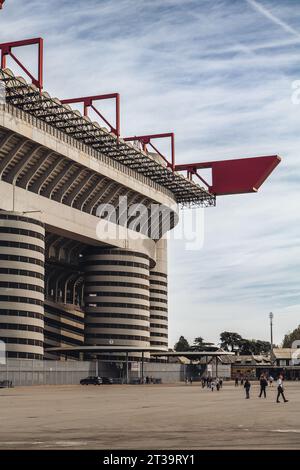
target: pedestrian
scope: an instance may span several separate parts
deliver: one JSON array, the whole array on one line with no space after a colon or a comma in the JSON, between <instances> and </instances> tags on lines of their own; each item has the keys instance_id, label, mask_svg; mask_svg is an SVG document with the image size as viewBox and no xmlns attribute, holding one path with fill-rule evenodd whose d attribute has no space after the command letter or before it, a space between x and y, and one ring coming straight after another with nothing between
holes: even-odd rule
<instances>
[{"instance_id":1,"label":"pedestrian","mask_svg":"<svg viewBox=\"0 0 300 470\"><path fill-rule=\"evenodd\" d=\"M193 384L193 380L192 376L190 376L189 381L191 385Z\"/></svg>"},{"instance_id":2,"label":"pedestrian","mask_svg":"<svg viewBox=\"0 0 300 470\"><path fill-rule=\"evenodd\" d=\"M236 376L235 381L235 386L236 388L239 384L239 381L238 376Z\"/></svg>"},{"instance_id":3,"label":"pedestrian","mask_svg":"<svg viewBox=\"0 0 300 470\"><path fill-rule=\"evenodd\" d=\"M269 377L269 386L272 387L273 385L274 379L271 374Z\"/></svg>"},{"instance_id":4,"label":"pedestrian","mask_svg":"<svg viewBox=\"0 0 300 470\"><path fill-rule=\"evenodd\" d=\"M244 378L242 377L240 383L242 387L244 383Z\"/></svg>"},{"instance_id":5,"label":"pedestrian","mask_svg":"<svg viewBox=\"0 0 300 470\"><path fill-rule=\"evenodd\" d=\"M278 380L277 381L277 392L278 390L277 397L277 403L280 403L280 401L279 399L281 395L285 403L289 401L285 398L284 392L283 381L283 377L280 373Z\"/></svg>"},{"instance_id":6,"label":"pedestrian","mask_svg":"<svg viewBox=\"0 0 300 470\"><path fill-rule=\"evenodd\" d=\"M220 389L220 381L218 377L216 379L216 388L218 392Z\"/></svg>"},{"instance_id":7,"label":"pedestrian","mask_svg":"<svg viewBox=\"0 0 300 470\"><path fill-rule=\"evenodd\" d=\"M146 376L146 384L149 384L149 376Z\"/></svg>"},{"instance_id":8,"label":"pedestrian","mask_svg":"<svg viewBox=\"0 0 300 470\"><path fill-rule=\"evenodd\" d=\"M216 384L214 380L212 380L211 383L211 390L213 393Z\"/></svg>"},{"instance_id":9,"label":"pedestrian","mask_svg":"<svg viewBox=\"0 0 300 470\"><path fill-rule=\"evenodd\" d=\"M246 392L246 397L244 398L249 399L250 397L250 391L251 385L250 381L246 378L244 385L244 388Z\"/></svg>"},{"instance_id":10,"label":"pedestrian","mask_svg":"<svg viewBox=\"0 0 300 470\"><path fill-rule=\"evenodd\" d=\"M202 388L204 388L206 384L206 379L204 378L203 377L201 382L202 384Z\"/></svg>"},{"instance_id":11,"label":"pedestrian","mask_svg":"<svg viewBox=\"0 0 300 470\"><path fill-rule=\"evenodd\" d=\"M188 377L186 377L185 382L187 385L189 382L189 381Z\"/></svg>"},{"instance_id":12,"label":"pedestrian","mask_svg":"<svg viewBox=\"0 0 300 470\"><path fill-rule=\"evenodd\" d=\"M260 378L260 391L259 398L261 398L263 393L264 397L265 399L266 397L266 388L268 385L268 383L264 375L262 374Z\"/></svg>"},{"instance_id":13,"label":"pedestrian","mask_svg":"<svg viewBox=\"0 0 300 470\"><path fill-rule=\"evenodd\" d=\"M220 388L224 387L223 386L223 380L224 379L220 378Z\"/></svg>"}]
</instances>

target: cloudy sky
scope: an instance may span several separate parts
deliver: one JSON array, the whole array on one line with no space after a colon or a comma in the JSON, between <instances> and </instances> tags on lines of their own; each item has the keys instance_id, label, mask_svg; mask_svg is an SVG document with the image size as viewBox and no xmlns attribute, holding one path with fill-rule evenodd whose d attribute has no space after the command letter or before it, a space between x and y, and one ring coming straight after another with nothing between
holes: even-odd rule
<instances>
[{"instance_id":1,"label":"cloudy sky","mask_svg":"<svg viewBox=\"0 0 300 470\"><path fill-rule=\"evenodd\" d=\"M296 87L300 84L300 4L298 0L282 1L268 0L90 0L7 0L0 14L0 42L39 36L45 38L45 89L59 98L119 91L122 96L122 135L172 131L176 132L177 162L205 161L244 156L279 154L284 159L257 194L223 197L218 199L217 208L205 209L205 240L201 250L187 251L185 241L171 241L169 250L170 280L170 346L182 333L190 340L199 335L217 343L220 331L236 331L248 338L269 339L268 313L273 310L275 342L280 343L284 334L300 323L299 261L300 257L299 195L300 143L300 106ZM30 62L32 58L27 54L23 56Z\"/></svg>"}]
</instances>

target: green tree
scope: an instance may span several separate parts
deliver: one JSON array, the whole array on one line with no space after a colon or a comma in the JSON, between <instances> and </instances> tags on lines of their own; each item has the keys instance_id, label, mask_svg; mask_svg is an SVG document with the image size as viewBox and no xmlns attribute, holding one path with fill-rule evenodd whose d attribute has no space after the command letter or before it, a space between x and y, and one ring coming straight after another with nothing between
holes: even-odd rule
<instances>
[{"instance_id":1,"label":"green tree","mask_svg":"<svg viewBox=\"0 0 300 470\"><path fill-rule=\"evenodd\" d=\"M285 335L284 338L282 346L285 348L288 348L292 347L292 343L297 340L300 340L300 325L298 325L298 327L291 332Z\"/></svg>"},{"instance_id":2,"label":"green tree","mask_svg":"<svg viewBox=\"0 0 300 470\"><path fill-rule=\"evenodd\" d=\"M255 354L261 355L262 354L266 354L270 353L271 349L271 343L267 341L257 340L256 343L256 350Z\"/></svg>"},{"instance_id":3,"label":"green tree","mask_svg":"<svg viewBox=\"0 0 300 470\"><path fill-rule=\"evenodd\" d=\"M211 349L211 346L213 346L213 343L207 342L204 341L202 337L196 337L194 340L192 347L191 345L191 350L194 351L203 351Z\"/></svg>"},{"instance_id":4,"label":"green tree","mask_svg":"<svg viewBox=\"0 0 300 470\"><path fill-rule=\"evenodd\" d=\"M251 340L246 339L242 339L240 343L239 353L242 355L250 355L252 354L256 355L267 354L271 351L271 346L269 342L265 341L251 339Z\"/></svg>"},{"instance_id":5,"label":"green tree","mask_svg":"<svg viewBox=\"0 0 300 470\"><path fill-rule=\"evenodd\" d=\"M220 334L220 339L221 347L226 351L232 351L235 349L239 350L241 346L241 343L243 339L238 333L225 331Z\"/></svg>"},{"instance_id":6,"label":"green tree","mask_svg":"<svg viewBox=\"0 0 300 470\"><path fill-rule=\"evenodd\" d=\"M188 351L190 350L190 346L188 342L185 338L184 336L180 336L179 340L177 342L174 347L174 350L178 352L184 351Z\"/></svg>"}]
</instances>

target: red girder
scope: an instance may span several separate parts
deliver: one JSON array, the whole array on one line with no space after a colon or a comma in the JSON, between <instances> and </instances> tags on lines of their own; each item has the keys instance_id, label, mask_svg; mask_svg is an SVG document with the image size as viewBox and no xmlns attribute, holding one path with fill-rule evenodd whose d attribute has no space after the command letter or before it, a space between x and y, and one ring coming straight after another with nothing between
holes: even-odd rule
<instances>
[{"instance_id":1,"label":"red girder","mask_svg":"<svg viewBox=\"0 0 300 470\"><path fill-rule=\"evenodd\" d=\"M110 128L113 133L120 137L120 97L119 93L110 93L112 94L97 95L78 98L67 99L61 100L61 103L66 104L83 103L84 109L84 116L88 116L88 108L92 108L98 115ZM94 101L103 100L107 99L115 99L115 105L116 103L115 112L115 126L111 125L109 122L100 112L93 104Z\"/></svg>"},{"instance_id":2,"label":"red girder","mask_svg":"<svg viewBox=\"0 0 300 470\"><path fill-rule=\"evenodd\" d=\"M175 164L175 137L173 132L168 133L152 134L128 137L124 138L125 141L140 141L146 151L148 145L152 147L156 153L160 155L173 172L178 171L186 171L189 179L196 175L208 188L209 192L217 196L222 195L256 192L263 183L279 163L281 159L278 155L219 161L194 163L178 165ZM43 85L43 38L34 38L21 41L11 42L0 44L1 56L1 68L6 68L6 55L11 56L15 61L30 78L33 84L37 86L41 92ZM84 115L87 116L89 108L92 108L98 115L110 128L113 133L120 137L120 96L117 92L112 94L96 95L62 100L62 104L83 103L84 109ZM35 78L13 53L12 48L38 44L38 78ZM93 104L96 100L114 99L116 104L115 113L115 126L111 125L108 121ZM169 138L171 141L171 162L152 144L153 139ZM197 171L203 169L212 169L212 183L210 186ZM1 9L5 0L0 0L0 7Z\"/></svg>"},{"instance_id":3,"label":"red girder","mask_svg":"<svg viewBox=\"0 0 300 470\"><path fill-rule=\"evenodd\" d=\"M33 84L39 88L42 92L43 84L43 38L34 38L32 39L24 40L5 43L0 44L1 56L1 68L6 68L6 56L8 55L14 59L14 60L27 75L31 79ZM14 48L38 44L38 76L36 79L32 74L13 53L12 50Z\"/></svg>"},{"instance_id":4,"label":"red girder","mask_svg":"<svg viewBox=\"0 0 300 470\"><path fill-rule=\"evenodd\" d=\"M280 162L281 158L276 154L271 156L266 156L238 159L218 161L175 165L175 171L187 171L189 179L194 174L198 176L203 182L207 184L209 191L217 196L224 195L256 192L259 188ZM212 169L212 185L208 185L205 180L197 173L198 169Z\"/></svg>"},{"instance_id":5,"label":"red girder","mask_svg":"<svg viewBox=\"0 0 300 470\"><path fill-rule=\"evenodd\" d=\"M170 132L172 133L168 133L154 134L137 136L127 137L123 139L126 141L138 141L142 143L144 151L145 150L147 150L146 146L149 145L162 157L167 164L167 166L172 168L173 172L175 168L175 137L174 133ZM152 139L159 139L162 138L170 138L171 140L171 163L169 162L165 156L161 154L161 153L151 142Z\"/></svg>"}]
</instances>

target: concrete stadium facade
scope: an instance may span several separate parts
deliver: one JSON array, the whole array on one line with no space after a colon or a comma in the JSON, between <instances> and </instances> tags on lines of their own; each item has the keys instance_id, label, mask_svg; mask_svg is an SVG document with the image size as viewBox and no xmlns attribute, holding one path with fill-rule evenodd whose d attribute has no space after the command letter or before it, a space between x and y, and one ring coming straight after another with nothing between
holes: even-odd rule
<instances>
[{"instance_id":1,"label":"concrete stadium facade","mask_svg":"<svg viewBox=\"0 0 300 470\"><path fill-rule=\"evenodd\" d=\"M156 203L163 208L171 230L178 220L176 198L172 191L80 142L12 105L7 103L0 108L0 339L5 342L8 357L24 359L58 359L60 354L49 351L51 347L95 345L133 346L165 350L168 346L167 261L167 241L162 237L166 222L162 219L153 231L160 234L152 238L149 234L149 225L132 229L118 221L104 223L110 232L101 238L103 221L96 213L100 204L116 205L120 196L126 196L129 206L140 204L149 207ZM118 238L113 236L116 223L119 229ZM131 353L130 358L140 358L140 353ZM109 355L108 359L121 359L116 355Z\"/></svg>"}]
</instances>

